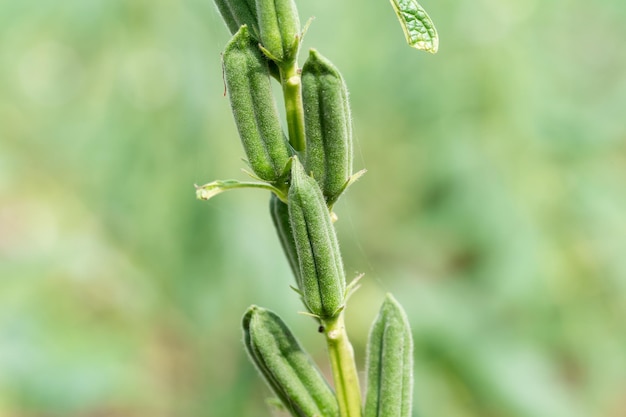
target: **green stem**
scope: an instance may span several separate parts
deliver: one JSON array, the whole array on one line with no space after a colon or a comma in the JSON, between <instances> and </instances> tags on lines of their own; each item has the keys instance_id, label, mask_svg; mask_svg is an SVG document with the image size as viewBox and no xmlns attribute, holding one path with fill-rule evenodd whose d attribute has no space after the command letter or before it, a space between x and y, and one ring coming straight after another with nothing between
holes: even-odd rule
<instances>
[{"instance_id":1,"label":"green stem","mask_svg":"<svg viewBox=\"0 0 626 417\"><path fill-rule=\"evenodd\" d=\"M354 358L353 348L349 341L345 328L344 322L343 311L335 318L324 321L325 332L337 398L341 417L361 417L361 396L357 370Z\"/></svg>"},{"instance_id":2,"label":"green stem","mask_svg":"<svg viewBox=\"0 0 626 417\"><path fill-rule=\"evenodd\" d=\"M282 84L290 144L296 151L300 152L305 150L304 116L304 112L301 94L301 78L297 64L294 59L293 64L285 67L280 67L281 83Z\"/></svg>"}]
</instances>

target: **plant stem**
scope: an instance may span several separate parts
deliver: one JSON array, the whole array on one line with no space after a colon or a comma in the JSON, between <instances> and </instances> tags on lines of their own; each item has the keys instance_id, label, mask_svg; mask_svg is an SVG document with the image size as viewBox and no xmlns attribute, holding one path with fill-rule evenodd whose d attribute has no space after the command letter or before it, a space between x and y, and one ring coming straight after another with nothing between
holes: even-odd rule
<instances>
[{"instance_id":1,"label":"plant stem","mask_svg":"<svg viewBox=\"0 0 626 417\"><path fill-rule=\"evenodd\" d=\"M330 358L334 381L341 417L361 417L361 396L357 370L354 358L353 348L349 341L345 328L343 312L336 318L324 321L326 339Z\"/></svg>"},{"instance_id":2,"label":"plant stem","mask_svg":"<svg viewBox=\"0 0 626 417\"><path fill-rule=\"evenodd\" d=\"M290 145L298 152L304 151L305 147L304 118L304 112L301 94L301 79L296 60L291 65L284 67L280 67L281 84L282 84Z\"/></svg>"}]
</instances>

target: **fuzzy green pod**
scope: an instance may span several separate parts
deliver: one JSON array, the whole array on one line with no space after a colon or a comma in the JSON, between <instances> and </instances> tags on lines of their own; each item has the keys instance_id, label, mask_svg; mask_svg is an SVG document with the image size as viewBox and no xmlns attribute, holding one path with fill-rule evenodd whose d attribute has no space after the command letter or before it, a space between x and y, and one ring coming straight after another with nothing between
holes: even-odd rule
<instances>
[{"instance_id":1,"label":"fuzzy green pod","mask_svg":"<svg viewBox=\"0 0 626 417\"><path fill-rule=\"evenodd\" d=\"M413 345L410 327L404 311L400 305L392 296L388 294L370 331L367 348L367 391L365 403L364 417L410 417L412 405L413 363Z\"/></svg>"},{"instance_id":2,"label":"fuzzy green pod","mask_svg":"<svg viewBox=\"0 0 626 417\"><path fill-rule=\"evenodd\" d=\"M250 37L247 26L242 26L227 45L223 57L225 79L232 110L239 134L251 168L258 177L269 182L274 182L280 178L291 155L291 149L283 131L275 101L272 93L269 76L268 62L254 41Z\"/></svg>"},{"instance_id":3,"label":"fuzzy green pod","mask_svg":"<svg viewBox=\"0 0 626 417\"><path fill-rule=\"evenodd\" d=\"M302 92L304 111L306 146L306 156L304 164L307 170L319 182L326 200L331 204L335 201L343 190L352 173L352 165L353 155L351 115L346 85L340 73L330 61L312 49L302 69Z\"/></svg>"},{"instance_id":4,"label":"fuzzy green pod","mask_svg":"<svg viewBox=\"0 0 626 417\"><path fill-rule=\"evenodd\" d=\"M260 38L260 33L257 16L256 4L255 0L215 0L215 3L223 19L231 33L231 34L235 34L243 25L247 25L253 38L258 41Z\"/></svg>"},{"instance_id":5,"label":"fuzzy green pod","mask_svg":"<svg viewBox=\"0 0 626 417\"><path fill-rule=\"evenodd\" d=\"M243 317L244 341L248 354L270 387L293 416L302 417L338 417L339 412L336 398L330 387L311 358L302 348L284 322L274 312L255 306L251 306Z\"/></svg>"},{"instance_id":6,"label":"fuzzy green pod","mask_svg":"<svg viewBox=\"0 0 626 417\"><path fill-rule=\"evenodd\" d=\"M336 235L325 200L318 185L315 180L306 174L302 165L296 157L293 159L291 184L288 194L288 200L289 218L298 256L300 275L300 290L305 304L311 313L323 319L335 317L339 312L344 304L346 286L342 260Z\"/></svg>"},{"instance_id":7,"label":"fuzzy green pod","mask_svg":"<svg viewBox=\"0 0 626 417\"><path fill-rule=\"evenodd\" d=\"M293 0L256 0L257 13L260 32L260 41L268 56L279 63L291 64L295 61L299 45L300 31L300 22L296 6Z\"/></svg>"},{"instance_id":8,"label":"fuzzy green pod","mask_svg":"<svg viewBox=\"0 0 626 417\"><path fill-rule=\"evenodd\" d=\"M270 213L282 247L291 268L294 274L298 288L301 286L299 265L296 247L289 218L288 205L282 202L276 195L272 193L270 201Z\"/></svg>"}]
</instances>

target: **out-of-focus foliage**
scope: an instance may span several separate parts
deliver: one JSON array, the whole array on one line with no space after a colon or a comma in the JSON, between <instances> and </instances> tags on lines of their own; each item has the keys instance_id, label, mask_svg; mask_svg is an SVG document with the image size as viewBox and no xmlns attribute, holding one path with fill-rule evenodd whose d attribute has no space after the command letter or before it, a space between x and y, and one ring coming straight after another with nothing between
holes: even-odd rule
<instances>
[{"instance_id":1,"label":"out-of-focus foliage","mask_svg":"<svg viewBox=\"0 0 626 417\"><path fill-rule=\"evenodd\" d=\"M357 167L370 171L337 206L339 234L349 276L366 272L363 288L351 299L347 319L361 365L367 330L386 291L392 291L407 310L415 335L416 417L620 417L626 415L626 99L626 4L622 0L580 1L496 0L422 2L438 27L441 43L438 55L420 54L407 47L388 1L299 1L301 18L316 16L303 47L316 47L342 71L350 90L357 146ZM210 0L167 1L163 0L28 0L0 2L0 416L177 416L240 417L269 415L263 400L269 393L244 355L239 321L248 304L259 304L280 313L327 370L322 342L312 319L294 314L301 309L268 214L268 195L263 192L233 192L206 203L195 201L193 185L219 178L246 178L240 171L242 152L224 93L219 54L230 36Z\"/></svg>"}]
</instances>

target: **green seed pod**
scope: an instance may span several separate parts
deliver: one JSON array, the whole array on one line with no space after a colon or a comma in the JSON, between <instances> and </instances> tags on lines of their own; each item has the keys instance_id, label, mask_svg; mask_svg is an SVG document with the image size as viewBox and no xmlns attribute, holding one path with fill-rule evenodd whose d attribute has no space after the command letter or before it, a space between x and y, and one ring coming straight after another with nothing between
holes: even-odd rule
<instances>
[{"instance_id":1,"label":"green seed pod","mask_svg":"<svg viewBox=\"0 0 626 417\"><path fill-rule=\"evenodd\" d=\"M343 265L336 235L326 203L319 187L315 180L307 175L298 159L294 157L292 165L292 172L291 184L288 195L288 205L290 222L296 247L300 273L300 290L302 294L304 303L311 313L323 319L335 317L339 312L344 304L346 286Z\"/></svg>"},{"instance_id":2,"label":"green seed pod","mask_svg":"<svg viewBox=\"0 0 626 417\"><path fill-rule=\"evenodd\" d=\"M293 0L257 0L256 4L260 33L261 44L271 58L280 63L285 63L288 65L294 62L298 51L300 32L300 24L296 6Z\"/></svg>"},{"instance_id":3,"label":"green seed pod","mask_svg":"<svg viewBox=\"0 0 626 417\"><path fill-rule=\"evenodd\" d=\"M215 0L216 5L231 34L235 34L242 25L247 25L253 38L258 41L260 38L260 34L257 17L256 3L255 0Z\"/></svg>"},{"instance_id":4,"label":"green seed pod","mask_svg":"<svg viewBox=\"0 0 626 417\"><path fill-rule=\"evenodd\" d=\"M338 417L339 412L336 398L330 387L311 358L301 347L284 322L274 312L255 306L251 306L243 317L244 341L248 354L270 387L293 416L302 417Z\"/></svg>"},{"instance_id":5,"label":"green seed pod","mask_svg":"<svg viewBox=\"0 0 626 417\"><path fill-rule=\"evenodd\" d=\"M300 274L296 246L293 236L289 219L288 205L282 202L276 195L272 193L270 201L270 208L271 216L281 244L290 266L294 274L298 288L301 286Z\"/></svg>"},{"instance_id":6,"label":"green seed pod","mask_svg":"<svg viewBox=\"0 0 626 417\"><path fill-rule=\"evenodd\" d=\"M242 26L227 45L223 57L225 79L232 110L242 143L252 169L259 178L273 183L282 175L291 154L291 150L282 128L277 109L272 93L269 76L268 63L256 44L251 39L248 32L247 26Z\"/></svg>"},{"instance_id":7,"label":"green seed pod","mask_svg":"<svg viewBox=\"0 0 626 417\"><path fill-rule=\"evenodd\" d=\"M343 190L352 173L352 130L350 109L346 85L341 75L331 62L312 49L302 69L302 91L304 111L306 142L306 156L304 165L309 173L319 182L328 203L332 204Z\"/></svg>"},{"instance_id":8,"label":"green seed pod","mask_svg":"<svg viewBox=\"0 0 626 417\"><path fill-rule=\"evenodd\" d=\"M392 296L388 294L370 331L367 349L367 391L365 405L364 417L410 417L412 405L413 361L413 345L410 327L404 311L400 305Z\"/></svg>"}]
</instances>

